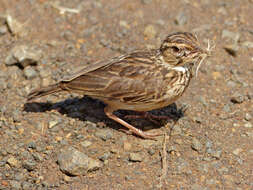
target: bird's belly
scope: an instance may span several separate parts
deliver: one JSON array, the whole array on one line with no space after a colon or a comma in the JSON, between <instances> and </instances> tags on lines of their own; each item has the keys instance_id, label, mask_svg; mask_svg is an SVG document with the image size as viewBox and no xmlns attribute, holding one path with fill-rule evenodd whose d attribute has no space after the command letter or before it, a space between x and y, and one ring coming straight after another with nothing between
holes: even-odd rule
<instances>
[{"instance_id":1,"label":"bird's belly","mask_svg":"<svg viewBox=\"0 0 253 190\"><path fill-rule=\"evenodd\" d=\"M171 97L166 99L166 98L150 102L134 103L126 102L116 101L118 100L110 101L103 101L107 104L111 107L115 108L115 110L120 109L126 110L143 111L148 111L162 108L167 106L175 102L180 96L176 96L172 98Z\"/></svg>"}]
</instances>

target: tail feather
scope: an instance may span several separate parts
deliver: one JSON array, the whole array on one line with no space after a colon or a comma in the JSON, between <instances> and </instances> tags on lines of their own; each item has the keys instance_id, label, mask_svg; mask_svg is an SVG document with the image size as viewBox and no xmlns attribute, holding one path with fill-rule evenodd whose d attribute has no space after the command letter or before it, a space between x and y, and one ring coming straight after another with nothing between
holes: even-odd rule
<instances>
[{"instance_id":1,"label":"tail feather","mask_svg":"<svg viewBox=\"0 0 253 190\"><path fill-rule=\"evenodd\" d=\"M58 92L62 91L62 89L60 85L59 84L58 82L57 84L49 85L51 86L44 87L37 89L34 90L28 95L27 100L29 101L34 99L37 98L47 95Z\"/></svg>"}]
</instances>

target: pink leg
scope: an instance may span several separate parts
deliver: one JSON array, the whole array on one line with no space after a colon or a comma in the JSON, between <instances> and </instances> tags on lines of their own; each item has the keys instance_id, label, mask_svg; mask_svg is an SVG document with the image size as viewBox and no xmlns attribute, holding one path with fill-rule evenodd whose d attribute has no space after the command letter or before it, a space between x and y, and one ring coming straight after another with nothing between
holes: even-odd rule
<instances>
[{"instance_id":1,"label":"pink leg","mask_svg":"<svg viewBox=\"0 0 253 190\"><path fill-rule=\"evenodd\" d=\"M109 106L105 107L104 111L107 116L117 122L121 124L127 128L132 132L137 135L145 139L149 138L152 139L153 137L162 135L163 134L151 133L153 134L149 133L148 133L136 128L133 126L129 124L123 120L114 115L113 112L115 110L111 109Z\"/></svg>"}]
</instances>

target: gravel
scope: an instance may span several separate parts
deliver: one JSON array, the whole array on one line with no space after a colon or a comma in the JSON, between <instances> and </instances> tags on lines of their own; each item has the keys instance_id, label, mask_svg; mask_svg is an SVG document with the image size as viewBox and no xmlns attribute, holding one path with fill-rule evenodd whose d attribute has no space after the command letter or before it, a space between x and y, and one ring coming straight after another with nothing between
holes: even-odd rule
<instances>
[{"instance_id":1,"label":"gravel","mask_svg":"<svg viewBox=\"0 0 253 190\"><path fill-rule=\"evenodd\" d=\"M68 175L74 176L81 175L85 175L88 173L87 172L96 170L100 168L101 168L101 164L97 161L89 157L85 154L79 151L72 147L68 147L63 149L62 149L60 154L58 156L57 161L60 167L60 170L64 173Z\"/></svg>"},{"instance_id":2,"label":"gravel","mask_svg":"<svg viewBox=\"0 0 253 190\"><path fill-rule=\"evenodd\" d=\"M112 138L113 136L113 134L110 129L99 129L95 134L95 136L105 141L106 141Z\"/></svg>"}]
</instances>

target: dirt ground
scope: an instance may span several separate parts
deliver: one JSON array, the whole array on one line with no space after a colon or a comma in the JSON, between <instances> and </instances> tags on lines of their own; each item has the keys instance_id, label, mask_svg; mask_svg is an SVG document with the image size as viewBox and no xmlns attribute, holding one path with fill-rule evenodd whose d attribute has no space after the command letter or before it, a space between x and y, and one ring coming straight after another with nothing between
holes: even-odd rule
<instances>
[{"instance_id":1,"label":"dirt ground","mask_svg":"<svg viewBox=\"0 0 253 190\"><path fill-rule=\"evenodd\" d=\"M253 44L253 0L200 0L196 1L190 0L72 0L0 0L0 154L0 189L90 189L191 189L195 190L210 189L235 189L240 190L253 189ZM211 45L215 45L212 55L202 66L197 78L193 79L187 91L174 105L153 112L159 115L171 115L175 121L161 121L159 126L144 120L127 119L130 123L144 130L163 131L167 137L165 142L163 137L158 137L156 141L143 139L120 131L124 128L106 117L103 111L104 104L96 100L75 94L61 93L41 98L34 103L26 103L26 96L32 89L54 83L80 66L93 63L138 49L151 48L158 48L162 40L169 34L178 31L187 31L196 34L203 47L207 47L208 39ZM118 116L123 117L129 112L117 111Z\"/></svg>"}]
</instances>

